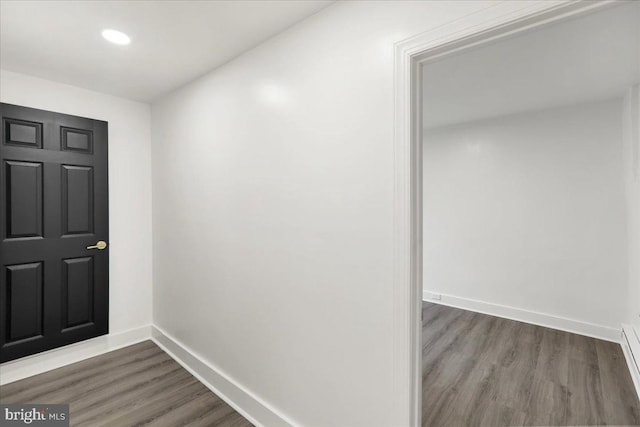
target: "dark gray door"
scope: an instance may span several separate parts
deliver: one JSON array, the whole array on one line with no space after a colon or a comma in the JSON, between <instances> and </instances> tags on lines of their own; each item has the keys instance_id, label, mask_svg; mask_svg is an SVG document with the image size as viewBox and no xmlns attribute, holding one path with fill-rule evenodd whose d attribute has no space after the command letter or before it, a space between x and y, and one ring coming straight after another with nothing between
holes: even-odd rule
<instances>
[{"instance_id":1,"label":"dark gray door","mask_svg":"<svg viewBox=\"0 0 640 427\"><path fill-rule=\"evenodd\" d=\"M0 237L0 362L7 361L108 333L108 248L101 249L108 240L108 185L107 122L7 104L0 104L2 139L0 146Z\"/></svg>"}]
</instances>

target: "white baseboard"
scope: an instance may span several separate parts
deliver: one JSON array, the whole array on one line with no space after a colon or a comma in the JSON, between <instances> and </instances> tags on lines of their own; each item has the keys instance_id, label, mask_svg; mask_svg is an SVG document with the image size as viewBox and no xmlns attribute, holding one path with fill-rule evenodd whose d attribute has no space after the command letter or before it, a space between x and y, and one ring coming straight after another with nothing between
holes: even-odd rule
<instances>
[{"instance_id":1,"label":"white baseboard","mask_svg":"<svg viewBox=\"0 0 640 427\"><path fill-rule=\"evenodd\" d=\"M155 325L152 331L152 340L201 382L256 426L290 427L298 424L292 421L251 392L243 387L216 367L206 361L186 346Z\"/></svg>"},{"instance_id":2,"label":"white baseboard","mask_svg":"<svg viewBox=\"0 0 640 427\"><path fill-rule=\"evenodd\" d=\"M621 343L623 351L639 400L640 398L640 339L636 334L632 326L623 323L622 341Z\"/></svg>"},{"instance_id":3,"label":"white baseboard","mask_svg":"<svg viewBox=\"0 0 640 427\"><path fill-rule=\"evenodd\" d=\"M151 324L117 333L101 336L73 344L7 362L0 365L0 386L16 381L51 370L55 369L134 344L151 338Z\"/></svg>"},{"instance_id":4,"label":"white baseboard","mask_svg":"<svg viewBox=\"0 0 640 427\"><path fill-rule=\"evenodd\" d=\"M427 291L423 291L423 300L427 302L440 304L472 311L555 329L600 339L617 343L621 342L621 329L613 328L575 320L538 312L530 311L509 306L502 305L444 294L435 294L436 295L441 295L441 300L434 300L432 297L434 293Z\"/></svg>"}]
</instances>

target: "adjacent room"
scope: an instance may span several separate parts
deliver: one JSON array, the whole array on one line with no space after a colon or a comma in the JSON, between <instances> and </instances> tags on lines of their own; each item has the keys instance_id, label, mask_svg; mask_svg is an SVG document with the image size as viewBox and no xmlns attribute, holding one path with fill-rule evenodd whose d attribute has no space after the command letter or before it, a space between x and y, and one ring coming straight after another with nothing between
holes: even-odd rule
<instances>
[{"instance_id":1,"label":"adjacent room","mask_svg":"<svg viewBox=\"0 0 640 427\"><path fill-rule=\"evenodd\" d=\"M504 0L146 0L0 0L0 426L403 427L471 427L640 425L640 46L640 1Z\"/></svg>"},{"instance_id":2,"label":"adjacent room","mask_svg":"<svg viewBox=\"0 0 640 427\"><path fill-rule=\"evenodd\" d=\"M640 425L640 407L620 344L622 324L629 324L629 339L637 346L640 302L637 278L638 246L638 84L640 80L640 3L636 2L551 23L426 61L422 66L423 138L423 278L424 284L423 425L472 425L475 419L486 425Z\"/></svg>"}]
</instances>

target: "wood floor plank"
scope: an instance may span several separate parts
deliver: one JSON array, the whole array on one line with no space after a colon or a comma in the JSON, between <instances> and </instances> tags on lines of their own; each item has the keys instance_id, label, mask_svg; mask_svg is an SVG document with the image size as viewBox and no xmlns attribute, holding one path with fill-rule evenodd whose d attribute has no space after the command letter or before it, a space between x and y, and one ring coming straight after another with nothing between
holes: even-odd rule
<instances>
[{"instance_id":1,"label":"wood floor plank","mask_svg":"<svg viewBox=\"0 0 640 427\"><path fill-rule=\"evenodd\" d=\"M208 414L213 415L213 420L211 425L218 426L225 417L225 416L234 412L232 408L227 405L223 405L219 400L211 399L210 394L203 394L190 400L157 418L152 422L144 425L151 427L178 426L186 425L199 424L201 419Z\"/></svg>"},{"instance_id":2,"label":"wood floor plank","mask_svg":"<svg viewBox=\"0 0 640 427\"><path fill-rule=\"evenodd\" d=\"M251 427L249 422L207 388L152 342L146 341L141 343L42 374L2 386L0 392L0 403L66 403L70 405L71 425L81 427L157 425L171 426L186 425Z\"/></svg>"},{"instance_id":3,"label":"wood floor plank","mask_svg":"<svg viewBox=\"0 0 640 427\"><path fill-rule=\"evenodd\" d=\"M526 409L521 409L520 412L525 414L524 425L537 426L549 426L553 425L560 426L567 425L567 410L569 403L569 395L568 388L564 385L546 378L540 375L535 375Z\"/></svg>"},{"instance_id":4,"label":"wood floor plank","mask_svg":"<svg viewBox=\"0 0 640 427\"><path fill-rule=\"evenodd\" d=\"M221 416L213 411L209 411L198 419L191 422L190 426L197 427L209 427L213 426L222 427L247 427L252 425L246 420L247 419L236 417L233 411L228 411L225 415Z\"/></svg>"},{"instance_id":5,"label":"wood floor plank","mask_svg":"<svg viewBox=\"0 0 640 427\"><path fill-rule=\"evenodd\" d=\"M168 372L154 371L153 376L147 381L136 379L132 382L123 382L100 393L91 393L74 401L72 408L76 414L75 421L80 423L86 420L97 419L106 419L112 414L130 410L135 407L137 402L147 402L169 387L174 390L178 390L181 384L192 381L191 375L183 369L173 366Z\"/></svg>"},{"instance_id":6,"label":"wood floor plank","mask_svg":"<svg viewBox=\"0 0 640 427\"><path fill-rule=\"evenodd\" d=\"M493 427L530 426L571 426L611 425L640 426L640 405L619 345L570 333L425 302L423 306L423 397L422 420L425 427L456 427L479 426Z\"/></svg>"},{"instance_id":7,"label":"wood floor plank","mask_svg":"<svg viewBox=\"0 0 640 427\"><path fill-rule=\"evenodd\" d=\"M121 396L121 397L134 396L146 388L154 385L164 377L169 376L182 368L169 358L168 360L160 362L150 365L145 369L136 370L126 377L119 377L118 380L107 383L102 387L92 387L89 393L85 393L80 396L74 396L73 399L78 409L84 409L96 406L100 406L111 399Z\"/></svg>"},{"instance_id":8,"label":"wood floor plank","mask_svg":"<svg viewBox=\"0 0 640 427\"><path fill-rule=\"evenodd\" d=\"M127 420L136 424L141 424L143 420L153 419L156 416L167 406L167 402L174 401L176 395L190 395L195 392L205 393L205 391L192 376L188 375L185 379L181 379L176 383L161 390L151 396L140 396L134 401L127 405L102 415L100 422L96 423L92 419L87 419L87 427L93 422L101 426L116 426L120 425ZM85 425L81 422L80 425Z\"/></svg>"},{"instance_id":9,"label":"wood floor plank","mask_svg":"<svg viewBox=\"0 0 640 427\"><path fill-rule=\"evenodd\" d=\"M640 419L640 409L634 388L632 383L627 380L629 374L624 357L624 355L619 345L612 343L597 340L596 345L600 378L603 393L605 418L608 423L615 425L622 425L631 420L636 419Z\"/></svg>"},{"instance_id":10,"label":"wood floor plank","mask_svg":"<svg viewBox=\"0 0 640 427\"><path fill-rule=\"evenodd\" d=\"M500 355L494 360L499 365L501 382L497 395L497 399L502 402L507 402L506 404L517 411L527 412L534 384L534 377L538 364L542 343L543 333L531 329L526 324L516 323L506 341L494 349L495 354ZM504 346L504 351L497 350Z\"/></svg>"},{"instance_id":11,"label":"wood floor plank","mask_svg":"<svg viewBox=\"0 0 640 427\"><path fill-rule=\"evenodd\" d=\"M123 366L130 365L139 361L145 361L152 357L162 355L162 350L150 341L146 341L135 346L126 347L106 354L98 358L91 358L34 376L2 386L2 390L5 395L14 397L21 402L35 397L37 393L46 393L65 386L75 381L82 381L89 371L94 379L101 373L111 373Z\"/></svg>"},{"instance_id":12,"label":"wood floor plank","mask_svg":"<svg viewBox=\"0 0 640 427\"><path fill-rule=\"evenodd\" d=\"M153 422L167 413L204 394L207 394L208 390L195 379L189 381L185 386L177 389L171 398L155 399L143 402L134 409L115 417L110 417L97 424L101 427L117 427L127 423L131 423L136 426L147 425Z\"/></svg>"},{"instance_id":13,"label":"wood floor plank","mask_svg":"<svg viewBox=\"0 0 640 427\"><path fill-rule=\"evenodd\" d=\"M145 360L136 360L111 370L98 369L83 371L77 375L73 375L69 377L60 377L56 379L14 395L8 395L9 400L16 402L31 402L44 401L51 402L55 400L62 402L70 402L94 392L106 389L110 386L129 379L154 368L162 369L173 362L169 356L163 353L157 353ZM87 375L90 375L90 381L87 380Z\"/></svg>"},{"instance_id":14,"label":"wood floor plank","mask_svg":"<svg viewBox=\"0 0 640 427\"><path fill-rule=\"evenodd\" d=\"M565 332L544 328L542 338L540 350L536 368L536 376L543 380L547 380L566 387L568 383L568 373L570 356L569 335Z\"/></svg>"},{"instance_id":15,"label":"wood floor plank","mask_svg":"<svg viewBox=\"0 0 640 427\"><path fill-rule=\"evenodd\" d=\"M524 422L525 414L524 414L496 401L490 402L485 412L484 417L480 418L481 417L475 418L473 424L481 426L503 426L520 425Z\"/></svg>"},{"instance_id":16,"label":"wood floor plank","mask_svg":"<svg viewBox=\"0 0 640 427\"><path fill-rule=\"evenodd\" d=\"M598 365L598 360L596 346L596 339L575 334L569 334L569 356L571 360L576 360L584 362L591 365Z\"/></svg>"},{"instance_id":17,"label":"wood floor plank","mask_svg":"<svg viewBox=\"0 0 640 427\"><path fill-rule=\"evenodd\" d=\"M600 377L598 369L598 365L593 365L582 361L572 360L569 365L569 405L567 409L567 416L580 425L603 425L607 424L604 412L604 400Z\"/></svg>"}]
</instances>

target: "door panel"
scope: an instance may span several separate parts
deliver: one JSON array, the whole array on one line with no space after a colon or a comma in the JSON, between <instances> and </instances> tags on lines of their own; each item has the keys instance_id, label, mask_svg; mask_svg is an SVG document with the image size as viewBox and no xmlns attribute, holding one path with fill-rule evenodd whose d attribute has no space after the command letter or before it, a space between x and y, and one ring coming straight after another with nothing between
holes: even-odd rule
<instances>
[{"instance_id":1,"label":"door panel","mask_svg":"<svg viewBox=\"0 0 640 427\"><path fill-rule=\"evenodd\" d=\"M42 123L25 121L26 120L8 119L9 118L3 120L5 134L5 138L3 138L5 144L20 145L33 148L42 148Z\"/></svg>"},{"instance_id":2,"label":"door panel","mask_svg":"<svg viewBox=\"0 0 640 427\"><path fill-rule=\"evenodd\" d=\"M7 217L6 232L6 238L37 237L42 237L43 223L42 197L43 189L42 163L32 162L5 161L6 180L5 185Z\"/></svg>"},{"instance_id":3,"label":"door panel","mask_svg":"<svg viewBox=\"0 0 640 427\"><path fill-rule=\"evenodd\" d=\"M93 323L93 294L94 280L93 257L83 257L81 258L67 259L63 260L62 303L62 312L65 317L62 327L65 329L82 325Z\"/></svg>"},{"instance_id":4,"label":"door panel","mask_svg":"<svg viewBox=\"0 0 640 427\"><path fill-rule=\"evenodd\" d=\"M75 151L90 154L93 152L93 132L89 130L75 129L61 127L62 150L67 151Z\"/></svg>"},{"instance_id":5,"label":"door panel","mask_svg":"<svg viewBox=\"0 0 640 427\"><path fill-rule=\"evenodd\" d=\"M100 121L1 103L2 139L0 143L0 261L2 268L0 280L0 361L3 362L108 333L108 247L103 250L86 248L101 240L108 241L107 122Z\"/></svg>"},{"instance_id":6,"label":"door panel","mask_svg":"<svg viewBox=\"0 0 640 427\"><path fill-rule=\"evenodd\" d=\"M7 343L14 343L28 339L41 338L43 331L43 262L37 262L26 264L6 266L6 276L7 284L5 297L8 305L7 320Z\"/></svg>"},{"instance_id":7,"label":"door panel","mask_svg":"<svg viewBox=\"0 0 640 427\"><path fill-rule=\"evenodd\" d=\"M62 209L63 235L89 233L93 233L93 221L94 217L93 208L95 204L93 193L93 167L62 165Z\"/></svg>"}]
</instances>

